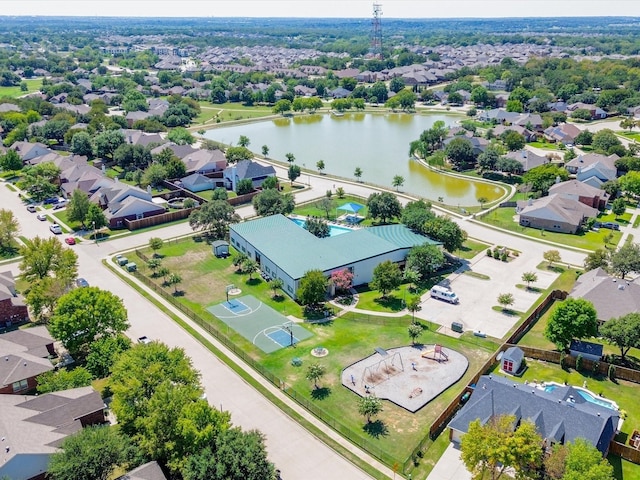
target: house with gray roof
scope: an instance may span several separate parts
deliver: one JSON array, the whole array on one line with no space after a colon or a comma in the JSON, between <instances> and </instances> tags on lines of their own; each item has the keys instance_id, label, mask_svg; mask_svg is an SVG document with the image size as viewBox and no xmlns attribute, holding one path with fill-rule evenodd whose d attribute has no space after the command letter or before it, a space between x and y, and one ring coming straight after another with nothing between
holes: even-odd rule
<instances>
[{"instance_id":1,"label":"house with gray roof","mask_svg":"<svg viewBox=\"0 0 640 480\"><path fill-rule=\"evenodd\" d=\"M216 185L216 181L201 174L195 173L180 179L180 185L184 188L192 192L198 192L208 190L213 190Z\"/></svg>"},{"instance_id":2,"label":"house with gray roof","mask_svg":"<svg viewBox=\"0 0 640 480\"><path fill-rule=\"evenodd\" d=\"M104 209L104 213L110 228L125 228L125 220L136 220L160 214L165 213L165 208L161 205L154 203L150 191L146 191L134 186L116 181L110 185L100 188L90 197L91 201L98 204Z\"/></svg>"},{"instance_id":3,"label":"house with gray roof","mask_svg":"<svg viewBox=\"0 0 640 480\"><path fill-rule=\"evenodd\" d=\"M261 187L263 182L269 177L275 177L276 173L274 167L270 165L263 165L251 160L242 160L229 166L224 171L223 176L226 188L236 192L238 184L241 180L250 179L254 189Z\"/></svg>"},{"instance_id":4,"label":"house with gray roof","mask_svg":"<svg viewBox=\"0 0 640 480\"><path fill-rule=\"evenodd\" d=\"M155 461L151 461L140 466L120 477L116 480L166 480L166 477L158 463Z\"/></svg>"},{"instance_id":5,"label":"house with gray roof","mask_svg":"<svg viewBox=\"0 0 640 480\"><path fill-rule=\"evenodd\" d=\"M518 201L516 211L519 216L519 224L522 226L543 229L549 231L565 233L576 233L577 231L588 218L597 217L599 211L580 202L563 196L558 194L554 194L535 200L531 199L527 201Z\"/></svg>"},{"instance_id":6,"label":"house with gray roof","mask_svg":"<svg viewBox=\"0 0 640 480\"><path fill-rule=\"evenodd\" d=\"M629 281L611 276L601 268L588 271L579 276L573 288L569 294L570 298L582 298L591 302L596 310L599 322L603 323L611 319L634 313L640 312L640 281Z\"/></svg>"},{"instance_id":7,"label":"house with gray roof","mask_svg":"<svg viewBox=\"0 0 640 480\"><path fill-rule=\"evenodd\" d=\"M186 168L186 173L205 173L218 172L224 170L227 166L227 160L225 154L220 150L214 150L198 149L191 152L184 156L180 157Z\"/></svg>"},{"instance_id":8,"label":"house with gray roof","mask_svg":"<svg viewBox=\"0 0 640 480\"><path fill-rule=\"evenodd\" d=\"M550 159L545 156L540 156L533 152L526 149L515 151L510 151L504 157L518 161L522 166L522 172L526 172L534 168L545 164L550 162Z\"/></svg>"},{"instance_id":9,"label":"house with gray roof","mask_svg":"<svg viewBox=\"0 0 640 480\"><path fill-rule=\"evenodd\" d=\"M563 124L555 126L551 126L544 130L544 137L551 142L555 142L565 144L574 144L576 137L582 132L579 128L572 124L563 123Z\"/></svg>"},{"instance_id":10,"label":"house with gray roof","mask_svg":"<svg viewBox=\"0 0 640 480\"><path fill-rule=\"evenodd\" d=\"M616 171L615 162L620 158L618 155L614 154L608 156L596 153L586 153L588 154L583 154L569 161L565 166L567 170L570 174L576 174L584 168L597 164L601 164L608 170Z\"/></svg>"},{"instance_id":11,"label":"house with gray roof","mask_svg":"<svg viewBox=\"0 0 640 480\"><path fill-rule=\"evenodd\" d=\"M247 255L259 263L261 271L271 278L280 278L284 282L283 291L295 299L300 280L308 270L320 270L328 277L335 271L347 269L353 273L353 285L359 285L370 282L373 278L373 269L380 263L387 260L402 264L412 246L427 244L439 245L439 243L413 232L404 225L392 225L355 229L345 233L325 238L318 238L283 215L274 215L236 224L230 226L230 242L236 250Z\"/></svg>"},{"instance_id":12,"label":"house with gray roof","mask_svg":"<svg viewBox=\"0 0 640 480\"><path fill-rule=\"evenodd\" d=\"M13 480L40 480L45 478L51 455L59 451L60 446L67 437L90 425L105 423L104 411L105 405L98 392L91 387L82 387L36 396L12 395L0 395L0 429L2 433L3 447L0 451L0 478L9 478Z\"/></svg>"},{"instance_id":13,"label":"house with gray roof","mask_svg":"<svg viewBox=\"0 0 640 480\"><path fill-rule=\"evenodd\" d=\"M609 194L605 191L574 179L557 183L549 188L549 195L558 194L566 198L576 200L588 206L603 210L609 200Z\"/></svg>"},{"instance_id":14,"label":"house with gray roof","mask_svg":"<svg viewBox=\"0 0 640 480\"><path fill-rule=\"evenodd\" d=\"M484 425L493 418L505 415L515 415L515 429L521 421L531 421L536 427L537 433L543 438L543 448L550 449L556 444L563 445L581 437L594 446L606 457L610 443L616 435L620 419L620 413L616 410L592 402L583 396L583 391L570 386L554 385L541 388L535 385L519 383L513 379L494 375L485 375L480 378L469 400L449 424L451 440L457 444L468 430L471 422L478 420Z\"/></svg>"}]
</instances>

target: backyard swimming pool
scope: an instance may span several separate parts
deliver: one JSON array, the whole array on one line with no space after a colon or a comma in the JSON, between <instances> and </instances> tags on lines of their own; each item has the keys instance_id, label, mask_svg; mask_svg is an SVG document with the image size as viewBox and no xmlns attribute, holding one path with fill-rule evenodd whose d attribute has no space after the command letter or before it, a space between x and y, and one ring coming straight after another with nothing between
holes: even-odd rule
<instances>
[{"instance_id":1,"label":"backyard swimming pool","mask_svg":"<svg viewBox=\"0 0 640 480\"><path fill-rule=\"evenodd\" d=\"M330 236L335 236L339 235L353 231L353 229L348 228L329 224L330 232ZM306 223L304 219L296 218L290 218L290 220L300 227L304 229Z\"/></svg>"},{"instance_id":2,"label":"backyard swimming pool","mask_svg":"<svg viewBox=\"0 0 640 480\"><path fill-rule=\"evenodd\" d=\"M586 401L590 403L594 404L613 410L618 410L617 406L614 402L602 399L598 397L590 391L582 389L577 387L572 388ZM549 384L544 387L544 392L551 392L560 386L559 385Z\"/></svg>"}]
</instances>

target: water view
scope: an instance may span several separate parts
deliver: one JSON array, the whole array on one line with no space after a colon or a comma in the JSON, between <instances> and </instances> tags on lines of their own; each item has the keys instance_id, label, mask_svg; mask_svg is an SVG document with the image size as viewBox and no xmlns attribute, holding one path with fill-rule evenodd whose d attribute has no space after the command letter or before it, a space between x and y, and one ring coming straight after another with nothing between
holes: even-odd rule
<instances>
[{"instance_id":1,"label":"water view","mask_svg":"<svg viewBox=\"0 0 640 480\"><path fill-rule=\"evenodd\" d=\"M228 144L236 144L241 134L247 136L251 142L249 148L260 154L262 145L269 146L269 157L284 161L286 153L293 153L297 165L313 170L318 160L323 160L325 164L324 172L352 179L356 166L362 169L362 181L389 187L395 175L402 175L405 180L403 191L434 200L440 199L449 205L470 206L477 205L477 198L485 197L491 200L499 198L503 191L500 187L471 180L457 178L435 172L408 157L409 144L436 121L441 120L447 125L454 125L460 116L443 114L415 115L389 113L385 114L348 113L340 117L321 114L279 119L232 127L225 127L207 131L204 137Z\"/></svg>"}]
</instances>

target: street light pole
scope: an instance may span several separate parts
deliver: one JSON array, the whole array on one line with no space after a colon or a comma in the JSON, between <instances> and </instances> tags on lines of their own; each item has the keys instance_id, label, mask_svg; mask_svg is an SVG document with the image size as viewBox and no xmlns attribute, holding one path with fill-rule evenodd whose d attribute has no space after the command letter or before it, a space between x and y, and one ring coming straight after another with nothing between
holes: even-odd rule
<instances>
[{"instance_id":1,"label":"street light pole","mask_svg":"<svg viewBox=\"0 0 640 480\"><path fill-rule=\"evenodd\" d=\"M92 222L93 230L94 241L97 245L97 238L95 225L95 221Z\"/></svg>"}]
</instances>

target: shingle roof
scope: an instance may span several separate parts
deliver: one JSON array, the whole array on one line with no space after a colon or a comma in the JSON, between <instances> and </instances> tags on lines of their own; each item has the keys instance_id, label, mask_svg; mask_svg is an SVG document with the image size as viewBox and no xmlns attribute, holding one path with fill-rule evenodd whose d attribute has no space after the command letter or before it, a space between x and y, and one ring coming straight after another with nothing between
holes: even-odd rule
<instances>
[{"instance_id":1,"label":"shingle roof","mask_svg":"<svg viewBox=\"0 0 640 480\"><path fill-rule=\"evenodd\" d=\"M598 320L605 321L614 318L623 316L629 313L640 312L640 284L633 282L628 282L611 276L602 269L598 268L585 273L578 278L569 296L573 298L584 298L592 303L598 314Z\"/></svg>"},{"instance_id":2,"label":"shingle roof","mask_svg":"<svg viewBox=\"0 0 640 480\"><path fill-rule=\"evenodd\" d=\"M581 203L576 200L566 198L558 194L555 194L532 201L531 203L519 201L520 215L568 223L576 226L580 225L585 217L597 217L598 210Z\"/></svg>"},{"instance_id":3,"label":"shingle roof","mask_svg":"<svg viewBox=\"0 0 640 480\"><path fill-rule=\"evenodd\" d=\"M470 422L479 419L484 423L494 416L515 414L518 420L530 420L535 423L543 439L561 439L563 443L572 442L577 438L583 438L604 453L615 433L619 418L619 412L586 401L573 387L557 385L552 391L547 391L509 379L491 375L481 377L471 397L449 425L452 429L466 433Z\"/></svg>"},{"instance_id":4,"label":"shingle roof","mask_svg":"<svg viewBox=\"0 0 640 480\"><path fill-rule=\"evenodd\" d=\"M159 465L156 461L152 461L140 466L133 470L123 476L120 477L116 480L166 480L166 477L162 471Z\"/></svg>"},{"instance_id":5,"label":"shingle roof","mask_svg":"<svg viewBox=\"0 0 640 480\"><path fill-rule=\"evenodd\" d=\"M569 350L577 352L591 355L602 356L603 352L603 345L590 342L573 339L570 344Z\"/></svg>"}]
</instances>

